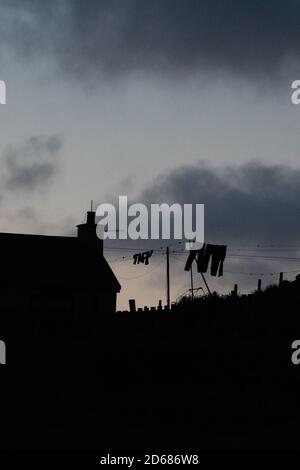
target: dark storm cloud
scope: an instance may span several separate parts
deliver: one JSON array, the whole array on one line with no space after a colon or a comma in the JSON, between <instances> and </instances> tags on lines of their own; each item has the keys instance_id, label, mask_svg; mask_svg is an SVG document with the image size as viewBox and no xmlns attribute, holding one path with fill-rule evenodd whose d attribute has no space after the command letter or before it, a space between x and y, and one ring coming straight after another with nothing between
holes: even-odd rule
<instances>
[{"instance_id":1,"label":"dark storm cloud","mask_svg":"<svg viewBox=\"0 0 300 470\"><path fill-rule=\"evenodd\" d=\"M231 73L254 76L270 76L280 69L286 60L298 58L300 51L300 31L299 26L300 4L297 0L190 0L98 0L93 1L53 0L49 3L35 0L3 0L0 6L1 19L0 36L2 47L11 46L26 58L40 54L56 59L62 70L80 76L103 74L118 77L135 70L181 75L200 70L225 70Z\"/></svg>"},{"instance_id":2,"label":"dark storm cloud","mask_svg":"<svg viewBox=\"0 0 300 470\"><path fill-rule=\"evenodd\" d=\"M32 137L22 146L18 148L12 148L6 151L2 157L4 166L4 175L3 186L5 190L14 191L33 191L37 189L45 189L56 173L58 166L58 162L56 157L62 146L61 138L56 135L48 137Z\"/></svg>"},{"instance_id":3,"label":"dark storm cloud","mask_svg":"<svg viewBox=\"0 0 300 470\"><path fill-rule=\"evenodd\" d=\"M188 166L177 169L167 176L161 178L140 196L140 200L150 203L154 202L201 203L205 203L205 237L207 241L232 244L236 242L267 243L290 243L299 242L300 232L300 170L281 165L268 166L258 163L253 163L241 166L231 166L217 170L200 163L196 166Z\"/></svg>"}]
</instances>

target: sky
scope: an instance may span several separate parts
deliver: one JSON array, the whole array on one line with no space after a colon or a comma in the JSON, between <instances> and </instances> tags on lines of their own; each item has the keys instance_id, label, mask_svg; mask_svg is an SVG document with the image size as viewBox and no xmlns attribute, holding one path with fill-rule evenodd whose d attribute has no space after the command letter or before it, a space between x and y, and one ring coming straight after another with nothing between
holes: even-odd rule
<instances>
[{"instance_id":1,"label":"sky","mask_svg":"<svg viewBox=\"0 0 300 470\"><path fill-rule=\"evenodd\" d=\"M229 248L224 277L217 279L207 276L210 287L228 293L237 281L241 292L253 291L260 276L264 286L278 280L280 270L286 272L285 278L292 279L300 268L299 216L300 212L300 189L299 143L300 107L291 104L291 83L300 78L300 32L298 23L300 4L295 0L280 1L154 0L149 1L125 0L55 0L48 2L33 0L0 0L0 79L5 80L7 88L7 104L0 107L0 231L9 232L75 235L75 224L83 222L92 198L97 203L115 201L118 195L126 194L132 202L189 202L205 204L205 232L207 241L227 244ZM132 252L119 250L120 241L106 241L105 253L122 286L118 307L126 309L129 298L136 298L138 306L157 304L159 299L165 300L165 256L156 252L148 267L132 265ZM171 295L173 301L189 288L189 274L183 271L185 256L175 244L171 259ZM204 287L199 276L195 274L195 284Z\"/></svg>"}]
</instances>

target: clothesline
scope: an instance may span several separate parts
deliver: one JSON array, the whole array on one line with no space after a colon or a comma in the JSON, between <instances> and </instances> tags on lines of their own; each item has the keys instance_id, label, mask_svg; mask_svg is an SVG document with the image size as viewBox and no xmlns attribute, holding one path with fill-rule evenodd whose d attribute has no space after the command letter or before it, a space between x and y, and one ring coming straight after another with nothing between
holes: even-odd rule
<instances>
[{"instance_id":1,"label":"clothesline","mask_svg":"<svg viewBox=\"0 0 300 470\"><path fill-rule=\"evenodd\" d=\"M227 257L231 259L266 260L271 261L284 260L290 262L300 261L300 257L286 256L278 256L271 253L253 254L251 252L260 251L266 249L274 251L277 246L277 251L286 250L292 251L297 249L299 246L277 245L263 245L257 244L255 245L229 245ZM131 261L134 259L134 264L141 262L146 264L147 265L149 261L149 254L156 257L161 256L166 257L165 247L156 248L142 252L143 248L131 247L124 248L114 246L116 247L106 247L108 251L120 250L130 252L135 251L135 255L130 254L108 261L112 263ZM253 276L276 276L282 272L285 274L296 272L300 270L286 271L281 270L277 272L263 272L253 271L249 272L229 270L225 269L224 273L229 274ZM216 264L216 259L211 267L211 274L214 275L218 274L222 276L221 259ZM186 257L191 253L184 249L180 250L172 249L169 254L174 258L176 257L172 255L183 255ZM179 241L168 246L177 245L183 243ZM140 277L141 275L131 277L131 279ZM203 272L206 272L207 268L207 262L206 265ZM152 269L146 273L150 274Z\"/></svg>"}]
</instances>

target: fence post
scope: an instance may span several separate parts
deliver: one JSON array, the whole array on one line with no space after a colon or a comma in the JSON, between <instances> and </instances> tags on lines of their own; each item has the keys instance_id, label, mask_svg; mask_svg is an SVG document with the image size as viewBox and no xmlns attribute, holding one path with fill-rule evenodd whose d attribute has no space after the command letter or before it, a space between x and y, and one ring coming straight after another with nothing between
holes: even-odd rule
<instances>
[{"instance_id":1,"label":"fence post","mask_svg":"<svg viewBox=\"0 0 300 470\"><path fill-rule=\"evenodd\" d=\"M136 306L135 299L129 299L129 307L130 313L135 313L136 311Z\"/></svg>"},{"instance_id":2,"label":"fence post","mask_svg":"<svg viewBox=\"0 0 300 470\"><path fill-rule=\"evenodd\" d=\"M238 284L234 284L234 288L232 292L232 295L235 297L237 297L238 293Z\"/></svg>"},{"instance_id":3,"label":"fence post","mask_svg":"<svg viewBox=\"0 0 300 470\"><path fill-rule=\"evenodd\" d=\"M279 286L283 281L283 272L280 272L279 282Z\"/></svg>"}]
</instances>

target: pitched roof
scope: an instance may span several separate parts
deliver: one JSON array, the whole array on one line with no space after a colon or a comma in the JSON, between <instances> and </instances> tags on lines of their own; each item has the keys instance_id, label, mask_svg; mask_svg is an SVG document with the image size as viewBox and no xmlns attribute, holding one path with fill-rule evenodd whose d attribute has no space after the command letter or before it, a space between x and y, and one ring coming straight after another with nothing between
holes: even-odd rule
<instances>
[{"instance_id":1,"label":"pitched roof","mask_svg":"<svg viewBox=\"0 0 300 470\"><path fill-rule=\"evenodd\" d=\"M75 237L51 236L4 233L0 233L0 264L2 275L2 284L9 285L16 285L26 287L34 285L48 287L80 287L112 290L119 293L121 287L112 270L103 256L96 251L97 245L90 246L83 241Z\"/></svg>"}]
</instances>

